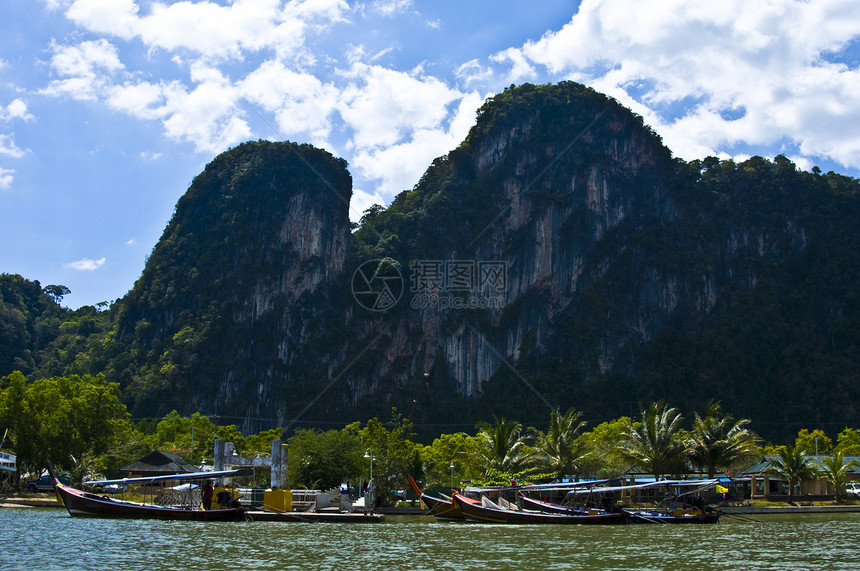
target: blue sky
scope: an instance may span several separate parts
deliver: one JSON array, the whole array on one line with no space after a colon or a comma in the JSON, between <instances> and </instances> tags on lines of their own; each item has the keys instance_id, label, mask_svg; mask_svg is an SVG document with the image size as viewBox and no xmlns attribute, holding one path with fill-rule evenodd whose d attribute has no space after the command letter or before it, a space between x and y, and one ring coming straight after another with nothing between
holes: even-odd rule
<instances>
[{"instance_id":1,"label":"blue sky","mask_svg":"<svg viewBox=\"0 0 860 571\"><path fill-rule=\"evenodd\" d=\"M348 160L354 180L353 219L374 202L387 204L399 191L413 187L432 159L453 149L465 136L483 99L511 84L577 80L612 96L644 117L676 155L687 160L712 155L740 160L749 156L785 154L805 170L817 166L856 177L860 174L860 3L855 0L600 0L566 1L275 0L3 0L0 13L0 271L72 289L63 304L72 307L113 301L129 291L191 180L218 153L249 139L283 139L312 143Z\"/></svg>"}]
</instances>

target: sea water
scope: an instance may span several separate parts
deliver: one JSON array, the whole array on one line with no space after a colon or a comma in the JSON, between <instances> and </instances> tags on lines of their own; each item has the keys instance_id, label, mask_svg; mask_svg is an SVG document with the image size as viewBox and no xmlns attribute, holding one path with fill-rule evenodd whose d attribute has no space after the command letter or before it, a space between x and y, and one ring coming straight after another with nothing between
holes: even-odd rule
<instances>
[{"instance_id":1,"label":"sea water","mask_svg":"<svg viewBox=\"0 0 860 571\"><path fill-rule=\"evenodd\" d=\"M85 569L157 570L162 569L230 570L261 569L425 569L429 570L546 569L696 569L768 569L860 569L860 514L822 514L751 516L757 522L725 517L716 525L703 525L525 526L437 522L431 517L387 517L383 524L254 522L218 523L70 518L65 510L2 508L0 512L0 568L8 570Z\"/></svg>"}]
</instances>

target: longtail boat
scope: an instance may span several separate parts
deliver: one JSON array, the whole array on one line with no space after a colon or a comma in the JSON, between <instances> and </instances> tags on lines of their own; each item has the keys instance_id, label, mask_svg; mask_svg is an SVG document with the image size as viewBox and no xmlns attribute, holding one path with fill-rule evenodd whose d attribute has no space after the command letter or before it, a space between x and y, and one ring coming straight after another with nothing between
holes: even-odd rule
<instances>
[{"instance_id":1,"label":"longtail boat","mask_svg":"<svg viewBox=\"0 0 860 571\"><path fill-rule=\"evenodd\" d=\"M454 521L458 520L462 521L464 518L460 509L449 499L433 497L426 494L422 491L411 475L408 481L419 498L435 517L439 521ZM470 503L480 503L476 500L463 496L463 501Z\"/></svg>"},{"instance_id":2,"label":"longtail boat","mask_svg":"<svg viewBox=\"0 0 860 571\"><path fill-rule=\"evenodd\" d=\"M697 510L688 512L678 509L670 512L664 511L624 511L629 523L644 524L713 524L718 523L720 515L719 511L701 511Z\"/></svg>"},{"instance_id":3,"label":"longtail boat","mask_svg":"<svg viewBox=\"0 0 860 571\"><path fill-rule=\"evenodd\" d=\"M90 517L195 521L241 521L245 519L245 508L239 507L205 510L201 509L197 506L164 506L127 501L76 489L65 485L60 482L54 470L53 464L49 462L48 467L57 496L72 517ZM102 480L97 483L136 483L147 484L175 480L199 480L244 475L248 472L243 470L228 470L216 472L202 472L141 478L128 478L120 480Z\"/></svg>"},{"instance_id":4,"label":"longtail boat","mask_svg":"<svg viewBox=\"0 0 860 571\"><path fill-rule=\"evenodd\" d=\"M615 499L622 493L629 493L649 490L665 495L656 508L630 509L622 509L629 523L642 524L711 524L719 522L720 512L716 507L705 505L704 499L699 494L715 486L719 480L710 479L708 480L660 480L652 482L624 486L596 487L586 490L573 490L567 494L571 495L584 494L600 496L606 499Z\"/></svg>"},{"instance_id":5,"label":"longtail boat","mask_svg":"<svg viewBox=\"0 0 860 571\"><path fill-rule=\"evenodd\" d=\"M526 524L560 524L564 525L577 524L622 524L627 522L627 516L623 513L602 512L595 509L594 513L575 515L503 508L499 505L484 497L480 503L473 503L460 494L454 493L453 502L461 511L466 520L489 523Z\"/></svg>"},{"instance_id":6,"label":"longtail boat","mask_svg":"<svg viewBox=\"0 0 860 571\"><path fill-rule=\"evenodd\" d=\"M709 524L718 522L720 515L719 511L706 507L702 509L685 509L678 508L670 510L666 509L660 510L622 510L627 517L627 523L646 524ZM576 515L584 515L588 513L587 509L537 500L521 494L518 499L524 508L549 513Z\"/></svg>"}]
</instances>

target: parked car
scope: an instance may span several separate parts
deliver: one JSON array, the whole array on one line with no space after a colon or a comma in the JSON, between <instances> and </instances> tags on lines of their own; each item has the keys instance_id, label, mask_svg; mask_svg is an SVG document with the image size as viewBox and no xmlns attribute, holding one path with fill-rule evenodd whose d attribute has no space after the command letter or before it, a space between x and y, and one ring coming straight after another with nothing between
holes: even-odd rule
<instances>
[{"instance_id":1,"label":"parked car","mask_svg":"<svg viewBox=\"0 0 860 571\"><path fill-rule=\"evenodd\" d=\"M851 482L846 485L846 494L849 498L860 499L860 482Z\"/></svg>"},{"instance_id":2,"label":"parked car","mask_svg":"<svg viewBox=\"0 0 860 571\"><path fill-rule=\"evenodd\" d=\"M127 484L118 483L116 484L107 484L102 486L98 486L98 489L106 493L114 494L127 492L128 488Z\"/></svg>"},{"instance_id":3,"label":"parked car","mask_svg":"<svg viewBox=\"0 0 860 571\"><path fill-rule=\"evenodd\" d=\"M28 492L44 492L53 490L53 479L48 475L44 475L38 479L28 482L26 486ZM57 478L65 485L69 485L70 481L69 477L65 475L61 475Z\"/></svg>"}]
</instances>

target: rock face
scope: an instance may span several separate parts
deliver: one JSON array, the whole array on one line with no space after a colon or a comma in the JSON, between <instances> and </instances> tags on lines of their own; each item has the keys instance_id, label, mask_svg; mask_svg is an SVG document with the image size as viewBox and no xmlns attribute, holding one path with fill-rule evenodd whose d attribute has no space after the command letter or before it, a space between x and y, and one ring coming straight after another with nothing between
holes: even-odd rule
<instances>
[{"instance_id":1,"label":"rock face","mask_svg":"<svg viewBox=\"0 0 860 571\"><path fill-rule=\"evenodd\" d=\"M219 156L193 181L135 287L121 303L117 338L128 351L112 361L113 371L133 397L135 414L162 414L172 409L217 415L250 431L271 426L325 426L383 414L395 405L418 424L456 426L464 430L492 414L541 423L549 407L576 406L597 418L635 413L637 400L660 399L693 408L709 398L723 399L724 409L751 416L750 399L765 399L769 389L727 391L738 371L713 361L712 353L684 363L690 350L722 342L763 286L785 289L785 267L801 275L810 267L810 244L820 245L845 224L831 216L827 232L816 226L815 198L836 180L797 172L787 160L752 159L739 167L710 160L688 164L674 161L656 134L618 103L578 84L512 88L486 102L464 144L432 164L414 190L402 193L388 209L371 210L353 233L347 216L351 182L345 163L320 150L288 143L248 143ZM823 312L846 312L840 294L819 289ZM857 214L856 197L842 204L846 221ZM757 369L785 376L774 364ZM815 318L801 327L816 329ZM845 409L846 422L857 414Z\"/></svg>"},{"instance_id":2,"label":"rock face","mask_svg":"<svg viewBox=\"0 0 860 571\"><path fill-rule=\"evenodd\" d=\"M285 143L246 143L216 158L195 180L177 205L174 215L148 262L144 273L123 302L118 337L136 350L136 356L145 363L140 369L123 371L141 409L209 410L218 415L236 411L244 419L272 413L267 405L273 398L274 375L302 360L301 346L316 334L318 311L332 304L332 295L343 273L350 237L348 209L352 183L345 162L317 149Z\"/></svg>"},{"instance_id":3,"label":"rock face","mask_svg":"<svg viewBox=\"0 0 860 571\"><path fill-rule=\"evenodd\" d=\"M401 317L412 331L391 341L403 340L393 354L414 356L400 371L385 371L407 382L426 370L452 382L454 391L470 400L482 395L483 384L501 370L520 377L519 361L526 353L547 354L561 337L576 344L582 368L595 347L575 342L577 333L566 325L584 296L604 281L626 246L603 238L623 227L633 231L645 221L672 214L674 207L665 196L672 165L670 154L640 120L609 100L579 86L568 85L559 90L567 97L546 99L526 89L514 90L488 105L465 144L434 165L415 190L398 198L372 232L359 231L359 238L385 245L394 234L409 247L384 249L384 254L411 264L408 268L412 313ZM593 375L613 369L617 352L644 343L672 314L661 307L660 314L631 331L627 323L609 323L597 341L602 354ZM435 289L413 287L425 269L426 263L440 279ZM518 390L546 405L549 400L524 379ZM518 99L533 96L542 101L532 106ZM473 279L463 288L457 278ZM610 250L597 248L603 242Z\"/></svg>"}]
</instances>

